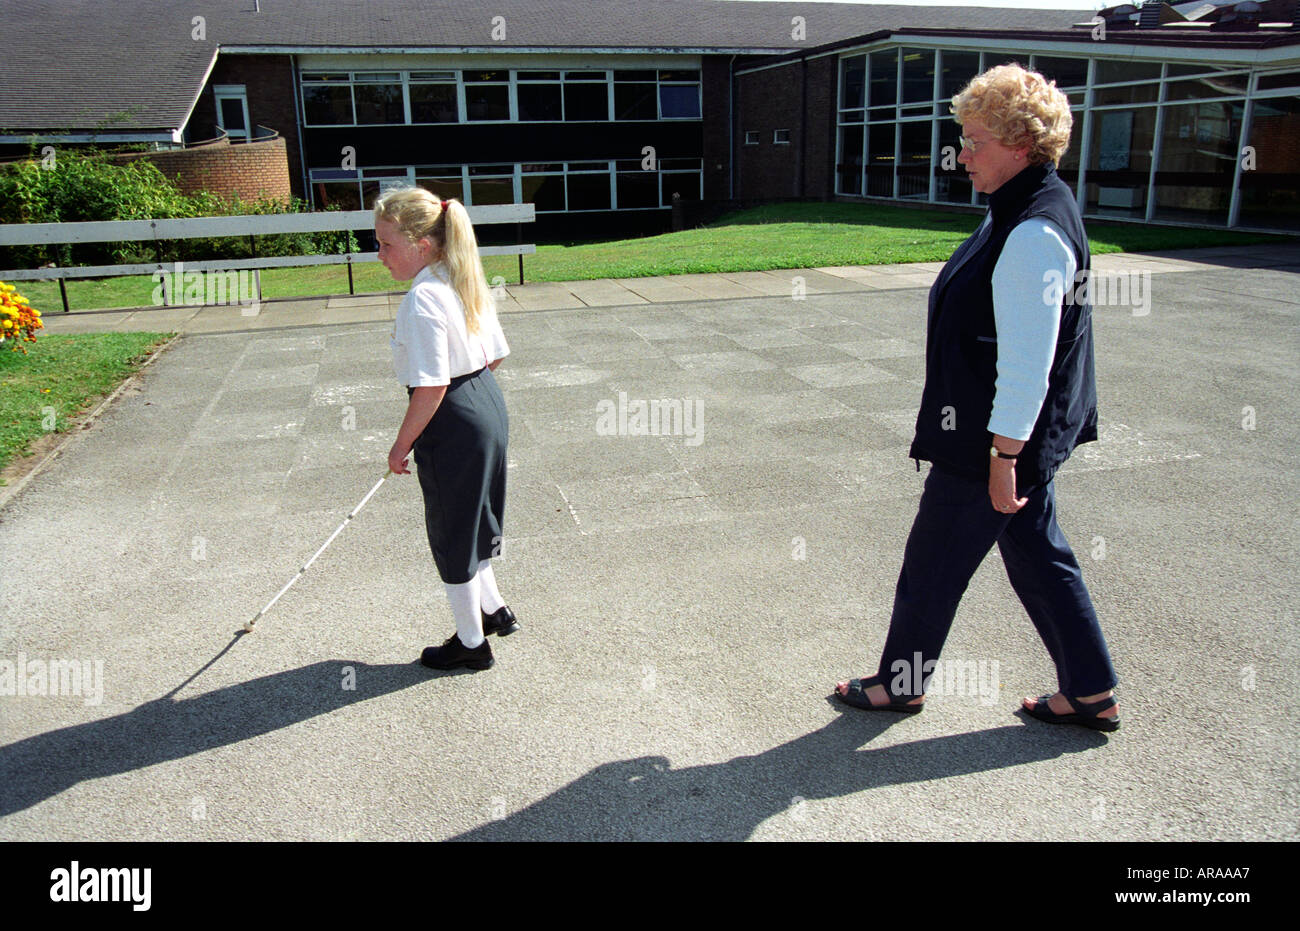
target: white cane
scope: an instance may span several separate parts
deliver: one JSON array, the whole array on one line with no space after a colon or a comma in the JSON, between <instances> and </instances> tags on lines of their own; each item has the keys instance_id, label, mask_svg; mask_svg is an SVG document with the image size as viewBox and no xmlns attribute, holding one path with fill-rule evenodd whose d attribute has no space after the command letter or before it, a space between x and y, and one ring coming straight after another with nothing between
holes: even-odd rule
<instances>
[{"instance_id":1,"label":"white cane","mask_svg":"<svg viewBox=\"0 0 1300 931\"><path fill-rule=\"evenodd\" d=\"M244 625L244 632L254 632L254 626L260 618L268 612L271 608L296 582L342 531L347 524L358 514L387 478L394 473L389 469L383 478L378 481L333 533L299 571L261 611L251 620Z\"/></svg>"}]
</instances>

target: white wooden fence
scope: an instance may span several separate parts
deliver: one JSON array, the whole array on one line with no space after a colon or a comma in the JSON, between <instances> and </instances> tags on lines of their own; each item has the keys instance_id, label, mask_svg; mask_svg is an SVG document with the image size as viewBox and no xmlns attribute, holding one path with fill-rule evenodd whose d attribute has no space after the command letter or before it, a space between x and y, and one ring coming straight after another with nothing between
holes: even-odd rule
<instances>
[{"instance_id":1,"label":"white wooden fence","mask_svg":"<svg viewBox=\"0 0 1300 931\"><path fill-rule=\"evenodd\" d=\"M230 236L250 236L256 256L255 236L272 234L364 230L373 229L374 213L368 210L233 216L200 218L0 225L0 246L44 245L126 241L155 243L159 257L158 262L99 266L49 267L0 271L0 278L7 281L58 280L65 312L70 312L65 283L67 279L144 275L170 271L173 263L161 261L161 243L170 240ZM335 255L287 256L237 259L185 261L185 269L195 271L232 270L343 264L348 265L349 293L354 293L353 264L378 261L377 252L347 252ZM476 226L516 223L516 245L480 246L481 256L518 255L520 280L523 284L523 255L536 253L536 245L522 243L522 224L535 222L534 204L514 204L468 207L471 222ZM261 300L259 276L257 297Z\"/></svg>"}]
</instances>

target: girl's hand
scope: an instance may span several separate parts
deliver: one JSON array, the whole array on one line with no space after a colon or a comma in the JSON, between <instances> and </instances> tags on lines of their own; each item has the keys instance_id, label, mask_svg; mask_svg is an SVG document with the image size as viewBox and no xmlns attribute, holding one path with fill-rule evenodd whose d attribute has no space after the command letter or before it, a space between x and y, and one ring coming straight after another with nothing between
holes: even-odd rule
<instances>
[{"instance_id":1,"label":"girl's hand","mask_svg":"<svg viewBox=\"0 0 1300 931\"><path fill-rule=\"evenodd\" d=\"M399 441L393 445L388 455L388 468L396 475L410 474L410 470L407 467L407 460L411 451L410 445L405 446Z\"/></svg>"},{"instance_id":2,"label":"girl's hand","mask_svg":"<svg viewBox=\"0 0 1300 931\"><path fill-rule=\"evenodd\" d=\"M395 475L411 474L406 465L406 461L412 450L414 445L434 416L448 387L444 386L420 386L415 388L410 398L404 419L388 458L389 467Z\"/></svg>"}]
</instances>

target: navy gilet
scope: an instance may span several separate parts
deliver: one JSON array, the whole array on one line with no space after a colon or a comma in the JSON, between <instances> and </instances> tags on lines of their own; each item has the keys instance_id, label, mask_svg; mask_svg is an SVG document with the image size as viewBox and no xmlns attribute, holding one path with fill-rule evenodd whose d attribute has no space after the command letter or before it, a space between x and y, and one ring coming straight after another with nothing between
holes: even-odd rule
<instances>
[{"instance_id":1,"label":"navy gilet","mask_svg":"<svg viewBox=\"0 0 1300 931\"><path fill-rule=\"evenodd\" d=\"M991 278L1010 232L1020 223L1036 216L1053 221L1065 234L1078 262L1076 280L1090 274L1090 251L1074 195L1050 163L1028 166L989 196L989 220L954 252L930 290L927 327L925 384L910 457L974 478L988 480L992 435L988 430L997 376L997 339ZM1092 288L1076 289L1073 282L1065 281L1060 325L1045 398L1030 436L1016 463L1017 490L1047 483L1077 445L1097 439L1097 408L1091 305L1074 301L1077 292L1086 297ZM1044 280L1045 292L1053 282Z\"/></svg>"}]
</instances>

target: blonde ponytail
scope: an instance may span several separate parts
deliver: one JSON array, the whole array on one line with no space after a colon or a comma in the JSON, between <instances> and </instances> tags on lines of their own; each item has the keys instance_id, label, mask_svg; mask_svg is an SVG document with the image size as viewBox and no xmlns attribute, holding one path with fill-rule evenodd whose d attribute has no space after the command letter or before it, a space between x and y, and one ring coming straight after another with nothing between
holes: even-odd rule
<instances>
[{"instance_id":1,"label":"blonde ponytail","mask_svg":"<svg viewBox=\"0 0 1300 931\"><path fill-rule=\"evenodd\" d=\"M478 333L481 314L494 312L493 302L479 253L476 237L466 207L455 199L448 201L442 213L444 232L444 256L449 272L452 286L464 306L467 329L470 333Z\"/></svg>"},{"instance_id":2,"label":"blonde ponytail","mask_svg":"<svg viewBox=\"0 0 1300 931\"><path fill-rule=\"evenodd\" d=\"M481 316L495 312L493 298L485 276L475 234L466 207L458 200L441 201L426 189L406 187L391 189L375 202L375 219L392 222L402 234L412 242L427 238L435 245L435 255L440 256L447 266L451 286L463 305L468 333L479 333Z\"/></svg>"}]
</instances>

